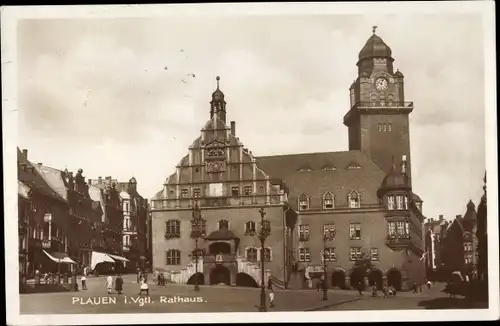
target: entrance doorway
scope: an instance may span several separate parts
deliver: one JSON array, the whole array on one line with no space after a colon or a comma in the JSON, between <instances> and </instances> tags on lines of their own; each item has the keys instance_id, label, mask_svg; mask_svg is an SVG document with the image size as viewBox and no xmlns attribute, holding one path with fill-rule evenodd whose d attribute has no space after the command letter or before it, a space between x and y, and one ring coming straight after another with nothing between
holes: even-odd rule
<instances>
[{"instance_id":1,"label":"entrance doorway","mask_svg":"<svg viewBox=\"0 0 500 326\"><path fill-rule=\"evenodd\" d=\"M383 275L381 271L379 270L371 270L368 276L369 287L377 286L375 287L379 290L382 290L383 288Z\"/></svg>"},{"instance_id":2,"label":"entrance doorway","mask_svg":"<svg viewBox=\"0 0 500 326\"><path fill-rule=\"evenodd\" d=\"M394 287L397 291L401 290L402 281L402 277L400 272L396 269L392 269L388 272L387 277L387 282L389 287Z\"/></svg>"},{"instance_id":3,"label":"entrance doorway","mask_svg":"<svg viewBox=\"0 0 500 326\"><path fill-rule=\"evenodd\" d=\"M200 285L204 285L204 275L201 273L197 273L193 275L189 278L187 284L193 285L197 284Z\"/></svg>"},{"instance_id":4,"label":"entrance doorway","mask_svg":"<svg viewBox=\"0 0 500 326\"><path fill-rule=\"evenodd\" d=\"M345 278L346 277L344 272L340 270L339 270L332 272L332 287L337 287L341 289L346 289Z\"/></svg>"},{"instance_id":5,"label":"entrance doorway","mask_svg":"<svg viewBox=\"0 0 500 326\"><path fill-rule=\"evenodd\" d=\"M216 266L210 273L210 285L215 285L223 283L224 284L229 285L230 283L230 272L226 267L222 266Z\"/></svg>"}]
</instances>

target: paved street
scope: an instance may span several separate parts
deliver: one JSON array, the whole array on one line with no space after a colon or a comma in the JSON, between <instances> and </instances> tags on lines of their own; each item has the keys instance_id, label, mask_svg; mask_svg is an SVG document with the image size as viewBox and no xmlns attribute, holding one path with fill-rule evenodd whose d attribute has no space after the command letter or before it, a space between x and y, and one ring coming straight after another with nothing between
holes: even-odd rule
<instances>
[{"instance_id":1,"label":"paved street","mask_svg":"<svg viewBox=\"0 0 500 326\"><path fill-rule=\"evenodd\" d=\"M195 292L193 286L170 284L164 287L160 287L154 284L150 284L150 302L137 301L139 286L135 281L135 276L129 274L123 278L125 282L123 295L112 294L108 296L105 286L105 276L88 279L88 291L42 294L21 294L21 314L69 314L92 313L142 313L189 312L257 312L260 299L260 289L222 286L201 286L200 292ZM442 285L418 294L408 293L398 293L397 297L386 298L378 297L372 298L369 293L365 293L363 297L359 297L355 291L330 290L328 294L328 301L322 301L322 292L311 290L300 290L296 291L282 290L276 290L276 307L268 311L309 311L332 310L377 310L400 309L428 309L467 308L462 298L451 300L442 291Z\"/></svg>"}]
</instances>

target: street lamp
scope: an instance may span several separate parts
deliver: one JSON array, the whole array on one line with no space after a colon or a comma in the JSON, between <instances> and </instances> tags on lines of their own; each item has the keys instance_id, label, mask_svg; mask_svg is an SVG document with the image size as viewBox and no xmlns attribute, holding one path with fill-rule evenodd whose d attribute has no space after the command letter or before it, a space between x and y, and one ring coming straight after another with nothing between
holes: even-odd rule
<instances>
[{"instance_id":1,"label":"street lamp","mask_svg":"<svg viewBox=\"0 0 500 326\"><path fill-rule=\"evenodd\" d=\"M323 299L324 301L328 300L327 295L327 287L328 289L327 283L327 241L333 240L333 234L330 229L325 229L323 239L324 243L323 254L323 267L324 271L322 272L324 273L323 280ZM331 254L329 253L328 253L329 256Z\"/></svg>"},{"instance_id":2,"label":"street lamp","mask_svg":"<svg viewBox=\"0 0 500 326\"><path fill-rule=\"evenodd\" d=\"M261 288L260 303L259 312L267 312L266 301L265 287L264 278L264 270L265 252L264 248L266 239L269 234L269 227L265 223L264 216L265 218L266 213L262 207L259 211L261 218L259 237L261 244Z\"/></svg>"},{"instance_id":3,"label":"street lamp","mask_svg":"<svg viewBox=\"0 0 500 326\"><path fill-rule=\"evenodd\" d=\"M201 211L197 203L195 203L192 213L192 236L194 237L195 241L195 249L194 253L195 263L195 284L194 288L195 292L200 290L198 282L198 259L199 255L198 248L198 240L200 237L202 232L201 227L202 227L201 222Z\"/></svg>"}]
</instances>

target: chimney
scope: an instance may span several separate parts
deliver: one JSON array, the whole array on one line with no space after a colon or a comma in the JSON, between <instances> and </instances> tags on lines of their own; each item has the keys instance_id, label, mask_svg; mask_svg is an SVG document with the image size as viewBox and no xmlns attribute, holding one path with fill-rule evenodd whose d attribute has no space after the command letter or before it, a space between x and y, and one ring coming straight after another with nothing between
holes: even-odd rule
<instances>
[{"instance_id":1,"label":"chimney","mask_svg":"<svg viewBox=\"0 0 500 326\"><path fill-rule=\"evenodd\" d=\"M406 167L407 163L406 159L406 155L402 155L401 166L401 173L406 174Z\"/></svg>"},{"instance_id":2,"label":"chimney","mask_svg":"<svg viewBox=\"0 0 500 326\"><path fill-rule=\"evenodd\" d=\"M444 217L443 215L439 215L439 221L442 221Z\"/></svg>"},{"instance_id":3,"label":"chimney","mask_svg":"<svg viewBox=\"0 0 500 326\"><path fill-rule=\"evenodd\" d=\"M27 159L28 159L28 150L27 149L23 149L22 152L24 158Z\"/></svg>"},{"instance_id":4,"label":"chimney","mask_svg":"<svg viewBox=\"0 0 500 326\"><path fill-rule=\"evenodd\" d=\"M459 219L463 216L459 214L455 216L457 217L455 218Z\"/></svg>"},{"instance_id":5,"label":"chimney","mask_svg":"<svg viewBox=\"0 0 500 326\"><path fill-rule=\"evenodd\" d=\"M235 121L231 121L230 123L231 127L231 134L234 136L236 136L235 131Z\"/></svg>"},{"instance_id":6,"label":"chimney","mask_svg":"<svg viewBox=\"0 0 500 326\"><path fill-rule=\"evenodd\" d=\"M98 178L98 183L101 184L102 182L102 178L100 175Z\"/></svg>"}]
</instances>

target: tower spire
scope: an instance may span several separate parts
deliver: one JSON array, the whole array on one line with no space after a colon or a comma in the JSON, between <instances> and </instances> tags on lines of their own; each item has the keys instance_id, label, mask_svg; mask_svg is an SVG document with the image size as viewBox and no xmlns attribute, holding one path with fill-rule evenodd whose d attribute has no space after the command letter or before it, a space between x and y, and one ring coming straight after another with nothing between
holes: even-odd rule
<instances>
[{"instance_id":1,"label":"tower spire","mask_svg":"<svg viewBox=\"0 0 500 326\"><path fill-rule=\"evenodd\" d=\"M216 78L217 86L217 90L219 90L219 84L220 78L218 75Z\"/></svg>"},{"instance_id":2,"label":"tower spire","mask_svg":"<svg viewBox=\"0 0 500 326\"><path fill-rule=\"evenodd\" d=\"M374 35L376 31L376 30L378 27L379 26L374 25L376 26L372 26L372 31Z\"/></svg>"},{"instance_id":3,"label":"tower spire","mask_svg":"<svg viewBox=\"0 0 500 326\"><path fill-rule=\"evenodd\" d=\"M215 115L225 123L226 121L226 103L224 100L224 95L222 91L221 92L219 82L221 77L217 76L216 79L217 86L216 90L212 93L212 101L210 102L211 106L210 111L210 116L211 120Z\"/></svg>"}]
</instances>

